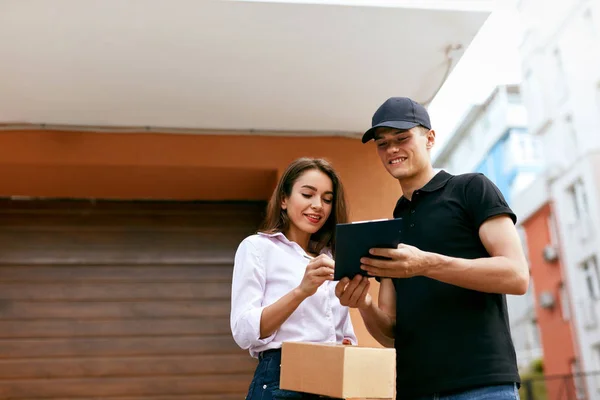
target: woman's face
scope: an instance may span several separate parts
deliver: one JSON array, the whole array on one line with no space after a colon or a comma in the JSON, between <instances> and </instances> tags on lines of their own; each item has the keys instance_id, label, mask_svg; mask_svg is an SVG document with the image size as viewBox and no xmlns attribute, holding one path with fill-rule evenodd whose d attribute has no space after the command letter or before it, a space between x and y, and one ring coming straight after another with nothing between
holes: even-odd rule
<instances>
[{"instance_id":1,"label":"woman's face","mask_svg":"<svg viewBox=\"0 0 600 400\"><path fill-rule=\"evenodd\" d=\"M286 209L290 224L289 229L293 235L298 234L314 234L324 225L331 213L334 199L333 184L330 178L324 173L317 169L311 169L306 171L297 179L292 188L290 196L285 198L282 203L282 209Z\"/></svg>"}]
</instances>

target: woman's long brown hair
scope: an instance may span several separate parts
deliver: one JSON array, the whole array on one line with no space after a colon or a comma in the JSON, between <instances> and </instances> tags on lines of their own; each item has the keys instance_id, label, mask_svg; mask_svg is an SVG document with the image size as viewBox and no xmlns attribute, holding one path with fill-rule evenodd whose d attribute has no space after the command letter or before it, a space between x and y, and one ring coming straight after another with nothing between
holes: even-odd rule
<instances>
[{"instance_id":1,"label":"woman's long brown hair","mask_svg":"<svg viewBox=\"0 0 600 400\"><path fill-rule=\"evenodd\" d=\"M280 179L269 201L265 218L259 231L269 234L288 231L290 221L287 212L281 208L283 200L291 195L293 186L299 177L308 170L318 170L324 173L331 179L333 188L333 204L331 212L325 224L315 233L310 236L309 251L319 254L324 247L329 247L335 255L335 228L337 223L346 223L348 220L346 200L343 186L337 174L329 162L323 159L307 158L299 158L292 162L286 169Z\"/></svg>"}]
</instances>

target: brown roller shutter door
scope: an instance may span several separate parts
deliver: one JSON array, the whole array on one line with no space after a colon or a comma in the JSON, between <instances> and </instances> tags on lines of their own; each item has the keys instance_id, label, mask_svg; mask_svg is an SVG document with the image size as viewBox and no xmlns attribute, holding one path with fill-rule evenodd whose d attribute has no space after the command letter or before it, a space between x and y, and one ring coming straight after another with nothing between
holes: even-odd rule
<instances>
[{"instance_id":1,"label":"brown roller shutter door","mask_svg":"<svg viewBox=\"0 0 600 400\"><path fill-rule=\"evenodd\" d=\"M0 200L0 399L176 399L243 399L256 364L232 339L229 327L230 289L233 258L237 244L257 229L265 203L208 203L89 201L22 201Z\"/></svg>"}]
</instances>

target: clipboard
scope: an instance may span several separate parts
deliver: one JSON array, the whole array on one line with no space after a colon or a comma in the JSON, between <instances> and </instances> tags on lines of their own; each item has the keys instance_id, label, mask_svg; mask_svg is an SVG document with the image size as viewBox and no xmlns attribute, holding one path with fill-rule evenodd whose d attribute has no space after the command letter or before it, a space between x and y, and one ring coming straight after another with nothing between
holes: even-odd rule
<instances>
[{"instance_id":1,"label":"clipboard","mask_svg":"<svg viewBox=\"0 0 600 400\"><path fill-rule=\"evenodd\" d=\"M396 248L402 241L403 222L402 218L355 222L336 225L336 243L335 258L334 281L338 281L346 276L350 279L359 274L367 277L367 272L360 268L360 259L364 257L379 258L368 253L371 248Z\"/></svg>"}]
</instances>

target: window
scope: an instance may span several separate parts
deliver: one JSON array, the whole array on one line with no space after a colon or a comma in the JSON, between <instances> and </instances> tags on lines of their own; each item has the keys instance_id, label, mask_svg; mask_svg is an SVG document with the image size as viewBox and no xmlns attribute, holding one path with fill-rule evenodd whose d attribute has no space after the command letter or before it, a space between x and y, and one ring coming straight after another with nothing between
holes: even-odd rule
<instances>
[{"instance_id":1,"label":"window","mask_svg":"<svg viewBox=\"0 0 600 400\"><path fill-rule=\"evenodd\" d=\"M507 93L507 100L509 104L521 105L522 103L522 101L520 93Z\"/></svg>"},{"instance_id":2,"label":"window","mask_svg":"<svg viewBox=\"0 0 600 400\"><path fill-rule=\"evenodd\" d=\"M542 87L534 72L529 68L524 75L524 81L523 94L528 115L529 120L534 132L541 127L542 124L545 117L544 112L545 101Z\"/></svg>"},{"instance_id":3,"label":"window","mask_svg":"<svg viewBox=\"0 0 600 400\"><path fill-rule=\"evenodd\" d=\"M528 348L533 350L541 348L541 343L538 325L535 319L531 317L526 323L526 333L528 341Z\"/></svg>"},{"instance_id":4,"label":"window","mask_svg":"<svg viewBox=\"0 0 600 400\"><path fill-rule=\"evenodd\" d=\"M592 38L596 36L596 28L594 24L594 17L591 9L589 8L588 8L584 11L583 16L583 25L585 28L590 38Z\"/></svg>"},{"instance_id":5,"label":"window","mask_svg":"<svg viewBox=\"0 0 600 400\"><path fill-rule=\"evenodd\" d=\"M578 145L577 134L571 115L567 115L564 119L565 129L566 134L565 139L566 143L565 144L565 150L571 161L575 160L578 155Z\"/></svg>"},{"instance_id":6,"label":"window","mask_svg":"<svg viewBox=\"0 0 600 400\"><path fill-rule=\"evenodd\" d=\"M550 238L550 244L557 248L558 248L559 244L558 236L558 232L556 224L554 217L555 216L551 213L548 217L548 223L547 221Z\"/></svg>"},{"instance_id":7,"label":"window","mask_svg":"<svg viewBox=\"0 0 600 400\"><path fill-rule=\"evenodd\" d=\"M530 257L527 238L527 234L525 229L520 225L518 226L517 227L517 232L522 244L523 251L528 263L530 262ZM530 277L530 282L532 285L532 280Z\"/></svg>"},{"instance_id":8,"label":"window","mask_svg":"<svg viewBox=\"0 0 600 400\"><path fill-rule=\"evenodd\" d=\"M522 166L527 165L537 165L542 161L541 146L539 140L525 130L512 129L506 141L505 140L504 153L506 158L504 171L510 171L515 164Z\"/></svg>"},{"instance_id":9,"label":"window","mask_svg":"<svg viewBox=\"0 0 600 400\"><path fill-rule=\"evenodd\" d=\"M448 172L452 174L454 174L453 159L450 157L446 163L446 165L444 165L440 168L442 169L444 169Z\"/></svg>"},{"instance_id":10,"label":"window","mask_svg":"<svg viewBox=\"0 0 600 400\"><path fill-rule=\"evenodd\" d=\"M491 153L489 153L485 162L486 163L487 177L493 182L497 182L496 177L496 170L494 161L493 156Z\"/></svg>"},{"instance_id":11,"label":"window","mask_svg":"<svg viewBox=\"0 0 600 400\"><path fill-rule=\"evenodd\" d=\"M553 52L553 59L555 71L555 81L557 97L557 101L561 102L566 99L567 91L567 87L566 76L563 61L563 57L561 52L559 48L555 48Z\"/></svg>"},{"instance_id":12,"label":"window","mask_svg":"<svg viewBox=\"0 0 600 400\"><path fill-rule=\"evenodd\" d=\"M501 141L503 159L502 166L502 171L505 175L509 173L517 166L525 163L522 146L520 144L520 139L518 133L511 131L504 140Z\"/></svg>"},{"instance_id":13,"label":"window","mask_svg":"<svg viewBox=\"0 0 600 400\"><path fill-rule=\"evenodd\" d=\"M571 316L570 313L570 305L568 293L566 288L565 287L564 283L561 282L559 285L559 303L560 301L562 319L565 321L569 321Z\"/></svg>"},{"instance_id":14,"label":"window","mask_svg":"<svg viewBox=\"0 0 600 400\"><path fill-rule=\"evenodd\" d=\"M572 360L570 368L572 374L574 378L574 385L576 393L576 399L585 399L585 391L583 377L581 373L581 369L577 360Z\"/></svg>"},{"instance_id":15,"label":"window","mask_svg":"<svg viewBox=\"0 0 600 400\"><path fill-rule=\"evenodd\" d=\"M483 134L486 135L489 131L491 126L489 113L485 113L482 118L481 127L482 131L483 129Z\"/></svg>"},{"instance_id":16,"label":"window","mask_svg":"<svg viewBox=\"0 0 600 400\"><path fill-rule=\"evenodd\" d=\"M476 145L475 142L475 136L473 131L470 131L467 135L465 142L466 142L466 146L469 151L470 152L474 150Z\"/></svg>"},{"instance_id":17,"label":"window","mask_svg":"<svg viewBox=\"0 0 600 400\"><path fill-rule=\"evenodd\" d=\"M588 211L587 196L585 192L585 188L582 180L578 179L576 182L567 189L569 197L571 202L573 222L577 223L588 217Z\"/></svg>"},{"instance_id":18,"label":"window","mask_svg":"<svg viewBox=\"0 0 600 400\"><path fill-rule=\"evenodd\" d=\"M523 150L524 158L530 163L535 163L535 161L539 159L539 152L537 149L536 144L533 137L527 133L523 133L519 136L521 136L521 141L520 145L522 146Z\"/></svg>"},{"instance_id":19,"label":"window","mask_svg":"<svg viewBox=\"0 0 600 400\"><path fill-rule=\"evenodd\" d=\"M591 299L600 299L600 276L597 263L596 256L593 256L584 262L581 266L583 273L588 294Z\"/></svg>"},{"instance_id":20,"label":"window","mask_svg":"<svg viewBox=\"0 0 600 400\"><path fill-rule=\"evenodd\" d=\"M592 348L593 348L593 354L595 365L595 371L596 371L600 370L600 343L596 343ZM596 390L600 392L600 375L595 375L596 386ZM596 398L596 396L591 396L592 398Z\"/></svg>"}]
</instances>

